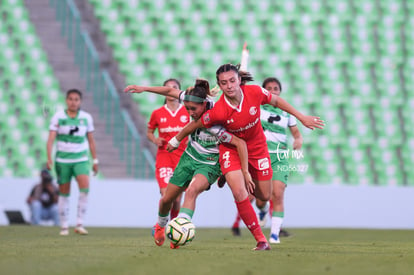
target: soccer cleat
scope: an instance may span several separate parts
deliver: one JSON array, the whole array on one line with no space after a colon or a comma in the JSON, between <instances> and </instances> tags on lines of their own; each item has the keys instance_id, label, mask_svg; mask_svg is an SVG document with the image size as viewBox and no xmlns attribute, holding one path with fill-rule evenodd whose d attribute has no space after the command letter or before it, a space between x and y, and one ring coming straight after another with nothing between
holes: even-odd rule
<instances>
[{"instance_id":1,"label":"soccer cleat","mask_svg":"<svg viewBox=\"0 0 414 275\"><path fill-rule=\"evenodd\" d=\"M279 235L279 237L288 237L292 235L287 231L283 229L281 229Z\"/></svg>"},{"instance_id":2,"label":"soccer cleat","mask_svg":"<svg viewBox=\"0 0 414 275\"><path fill-rule=\"evenodd\" d=\"M256 251L258 251L271 250L271 248L269 244L267 243L269 242L258 242L256 246L253 250Z\"/></svg>"},{"instance_id":3,"label":"soccer cleat","mask_svg":"<svg viewBox=\"0 0 414 275\"><path fill-rule=\"evenodd\" d=\"M233 236L241 236L241 232L239 227L232 227L231 229Z\"/></svg>"},{"instance_id":4,"label":"soccer cleat","mask_svg":"<svg viewBox=\"0 0 414 275\"><path fill-rule=\"evenodd\" d=\"M258 218L260 227L264 227L266 225L267 221L267 215L268 211L259 211Z\"/></svg>"},{"instance_id":5,"label":"soccer cleat","mask_svg":"<svg viewBox=\"0 0 414 275\"><path fill-rule=\"evenodd\" d=\"M69 232L68 228L61 228L61 230L59 234L61 236L68 236L69 234Z\"/></svg>"},{"instance_id":6,"label":"soccer cleat","mask_svg":"<svg viewBox=\"0 0 414 275\"><path fill-rule=\"evenodd\" d=\"M178 249L179 247L179 245L176 245L171 242L170 244L170 248L173 249Z\"/></svg>"},{"instance_id":7,"label":"soccer cleat","mask_svg":"<svg viewBox=\"0 0 414 275\"><path fill-rule=\"evenodd\" d=\"M269 237L269 242L273 244L277 244L281 242L280 241L279 236L275 234L271 234L270 239Z\"/></svg>"},{"instance_id":8,"label":"soccer cleat","mask_svg":"<svg viewBox=\"0 0 414 275\"><path fill-rule=\"evenodd\" d=\"M157 246L162 246L165 240L165 227L162 227L158 225L158 223L155 225L154 240Z\"/></svg>"},{"instance_id":9,"label":"soccer cleat","mask_svg":"<svg viewBox=\"0 0 414 275\"><path fill-rule=\"evenodd\" d=\"M88 231L81 225L77 225L74 230L74 232L80 235L88 235Z\"/></svg>"}]
</instances>

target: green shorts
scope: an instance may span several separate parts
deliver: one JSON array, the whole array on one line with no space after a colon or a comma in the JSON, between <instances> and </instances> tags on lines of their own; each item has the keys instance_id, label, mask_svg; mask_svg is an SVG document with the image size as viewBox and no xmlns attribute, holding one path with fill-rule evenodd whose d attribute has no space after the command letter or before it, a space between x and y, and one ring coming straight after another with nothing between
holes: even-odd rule
<instances>
[{"instance_id":1,"label":"green shorts","mask_svg":"<svg viewBox=\"0 0 414 275\"><path fill-rule=\"evenodd\" d=\"M61 163L55 162L55 169L56 171L58 184L63 184L71 182L72 176L76 178L79 175L89 175L90 171L90 164L87 160L82 162L70 163Z\"/></svg>"},{"instance_id":2,"label":"green shorts","mask_svg":"<svg viewBox=\"0 0 414 275\"><path fill-rule=\"evenodd\" d=\"M170 180L170 183L180 187L188 187L188 186L192 179L196 174L200 174L204 175L207 179L210 185L214 183L218 178L221 174L220 166L218 162L216 165L210 165L198 162L191 158L188 154L184 152L181 157L179 162L174 171L173 175Z\"/></svg>"},{"instance_id":3,"label":"green shorts","mask_svg":"<svg viewBox=\"0 0 414 275\"><path fill-rule=\"evenodd\" d=\"M287 184L289 173L289 164L287 160L287 159L280 157L280 159L279 160L278 153L270 153L271 162L271 166L273 170L273 175L272 180L277 180Z\"/></svg>"}]
</instances>

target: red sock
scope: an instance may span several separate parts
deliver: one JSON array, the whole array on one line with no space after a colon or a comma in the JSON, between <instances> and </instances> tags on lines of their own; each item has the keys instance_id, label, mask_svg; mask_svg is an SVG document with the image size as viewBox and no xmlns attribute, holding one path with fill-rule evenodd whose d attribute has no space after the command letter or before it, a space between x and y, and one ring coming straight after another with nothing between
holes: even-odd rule
<instances>
[{"instance_id":1,"label":"red sock","mask_svg":"<svg viewBox=\"0 0 414 275\"><path fill-rule=\"evenodd\" d=\"M258 221L257 216L250 202L249 197L244 200L236 203L237 208L240 216L243 221L247 227L253 235L257 242L267 242L267 241L259 225Z\"/></svg>"},{"instance_id":2,"label":"red sock","mask_svg":"<svg viewBox=\"0 0 414 275\"><path fill-rule=\"evenodd\" d=\"M170 220L171 220L178 216L179 212L179 210L177 210L171 209L170 212Z\"/></svg>"},{"instance_id":3,"label":"red sock","mask_svg":"<svg viewBox=\"0 0 414 275\"><path fill-rule=\"evenodd\" d=\"M233 225L232 228L239 228L239 225L241 218L239 213L237 213L237 215Z\"/></svg>"},{"instance_id":4,"label":"red sock","mask_svg":"<svg viewBox=\"0 0 414 275\"><path fill-rule=\"evenodd\" d=\"M269 213L270 217L272 217L273 207L273 201L271 200L269 200L270 204L269 209Z\"/></svg>"}]
</instances>

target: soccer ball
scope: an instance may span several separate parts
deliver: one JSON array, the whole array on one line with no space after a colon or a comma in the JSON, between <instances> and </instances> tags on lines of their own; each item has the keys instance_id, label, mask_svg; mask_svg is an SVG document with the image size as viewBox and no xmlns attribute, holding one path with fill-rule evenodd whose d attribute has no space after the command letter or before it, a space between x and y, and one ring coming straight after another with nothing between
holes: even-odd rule
<instances>
[{"instance_id":1,"label":"soccer ball","mask_svg":"<svg viewBox=\"0 0 414 275\"><path fill-rule=\"evenodd\" d=\"M186 244L190 242L194 239L195 235L195 228L194 224L185 218L179 217L177 217L173 219L167 224L166 230L166 234L173 244L181 246Z\"/></svg>"}]
</instances>

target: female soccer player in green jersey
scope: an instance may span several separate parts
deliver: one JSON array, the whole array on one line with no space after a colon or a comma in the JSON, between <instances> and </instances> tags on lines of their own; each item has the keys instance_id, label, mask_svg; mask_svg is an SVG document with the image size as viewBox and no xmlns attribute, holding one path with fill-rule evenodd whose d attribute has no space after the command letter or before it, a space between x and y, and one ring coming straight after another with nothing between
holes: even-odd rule
<instances>
[{"instance_id":1,"label":"female soccer player in green jersey","mask_svg":"<svg viewBox=\"0 0 414 275\"><path fill-rule=\"evenodd\" d=\"M74 232L85 236L89 232L83 227L84 217L87 209L89 186L89 173L90 169L89 158L89 150L93 158L93 170L95 174L98 172L98 162L93 134L94 129L92 116L88 113L80 109L82 94L79 90L75 89L67 90L66 97L67 110L58 111L52 118L49 128L49 135L47 143L47 168L51 169L53 165L52 156L53 147L55 139L57 140L56 148L55 167L59 188L59 195L58 204L61 227L60 235L65 236L69 234L68 229L70 184L72 177L75 177L80 190L78 203L77 224Z\"/></svg>"},{"instance_id":2,"label":"female soccer player in green jersey","mask_svg":"<svg viewBox=\"0 0 414 275\"><path fill-rule=\"evenodd\" d=\"M222 126L215 126L209 129L203 128L199 128L190 135L189 142L185 152L176 168L168 186L165 194L160 201L158 222L155 227L155 231L154 238L157 245L162 245L165 239L164 229L168 221L168 212L171 207L171 203L176 196L186 191L184 201L178 216L191 219L193 215L197 196L215 182L220 175L219 156L218 143L229 143L236 147L241 160L242 172L244 180L238 182L239 185L243 185L242 189L253 192L255 187L248 169L248 163L247 148L245 142L241 139L229 133ZM207 110L212 108L213 102L207 99L209 88L208 81L197 81L195 87L184 93L174 89L167 89L164 87L145 87L132 85L125 88L125 92L129 91L139 93L146 91L171 96L178 97L182 99L190 115L194 120L198 120ZM179 144L176 138L172 138L169 143L169 150L177 148ZM255 250L269 250L270 248L266 242L262 245L259 240ZM171 248L176 248L172 244ZM232 192L239 189L235 188ZM258 229L261 232L260 226Z\"/></svg>"}]
</instances>

